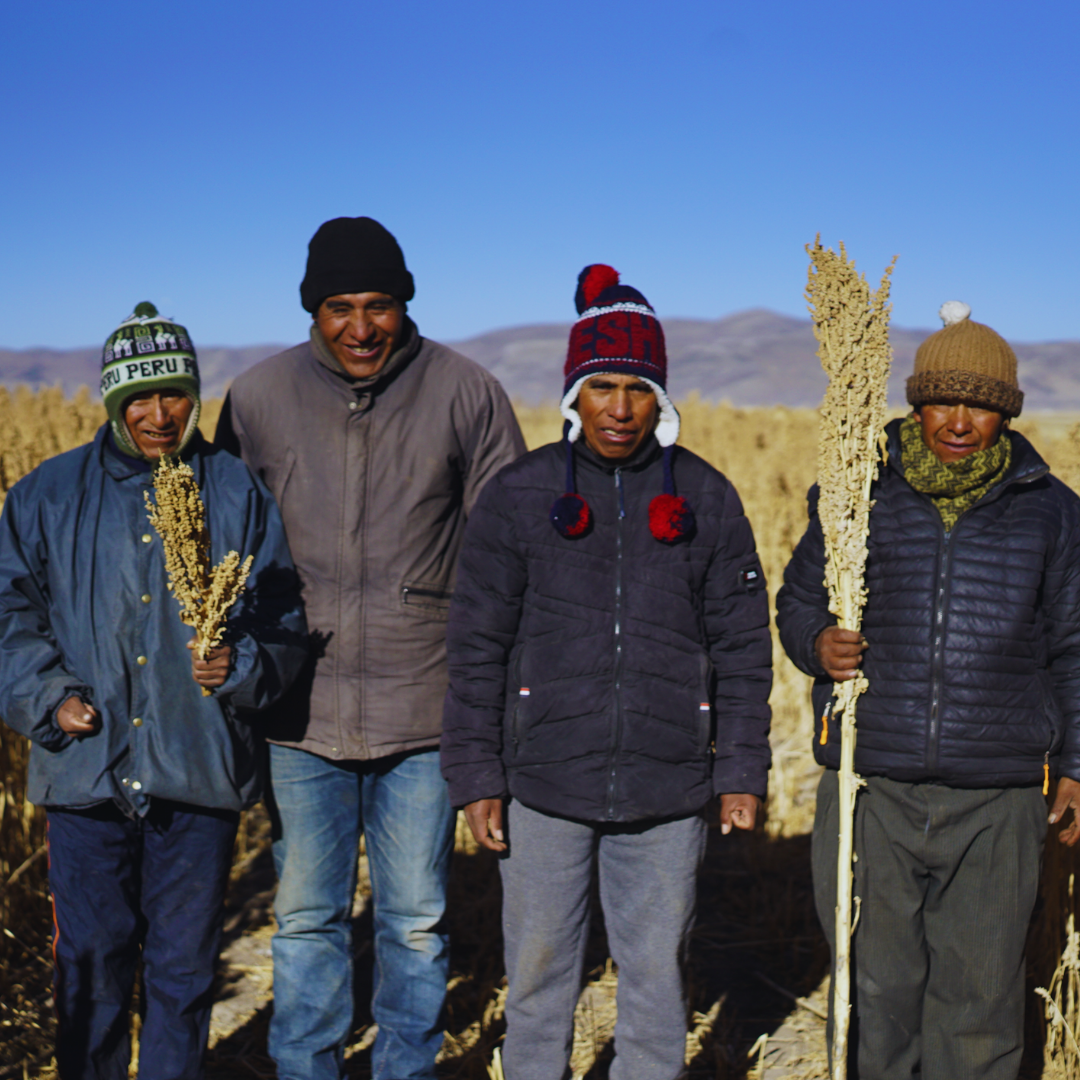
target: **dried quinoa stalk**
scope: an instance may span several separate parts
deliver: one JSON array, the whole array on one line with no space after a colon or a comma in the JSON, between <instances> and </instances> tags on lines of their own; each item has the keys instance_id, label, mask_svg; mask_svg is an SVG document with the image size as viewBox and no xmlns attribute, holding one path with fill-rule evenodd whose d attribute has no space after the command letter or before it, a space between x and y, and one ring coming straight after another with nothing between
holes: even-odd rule
<instances>
[{"instance_id":1,"label":"dried quinoa stalk","mask_svg":"<svg viewBox=\"0 0 1080 1080\"><path fill-rule=\"evenodd\" d=\"M1066 926L1066 944L1048 990L1038 986L1034 992L1044 1000L1047 1028L1044 1055L1045 1066L1043 1075L1054 1080L1080 1080L1080 1043L1076 1040L1080 1028L1080 934L1075 927L1075 910L1070 910ZM1068 895L1070 907L1074 905L1074 875L1070 874L1068 884Z\"/></svg>"},{"instance_id":2,"label":"dried quinoa stalk","mask_svg":"<svg viewBox=\"0 0 1080 1080\"><path fill-rule=\"evenodd\" d=\"M155 502L146 493L145 497L149 520L162 540L169 590L179 603L181 621L196 631L195 653L204 660L223 638L228 611L244 590L253 559L250 555L242 561L237 551L230 551L215 567L210 564L210 541L205 522L205 509L191 466L162 455L153 472ZM204 688L204 696L211 693Z\"/></svg>"},{"instance_id":3,"label":"dried quinoa stalk","mask_svg":"<svg viewBox=\"0 0 1080 1080\"><path fill-rule=\"evenodd\" d=\"M866 598L865 577L871 484L878 475L879 453L883 453L888 379L892 353L888 338L890 278L895 259L886 270L877 291L872 292L841 244L839 254L822 247L819 236L808 250L810 265L806 292L820 359L830 381L822 405L818 456L819 512L826 549L825 583L829 592L829 607L843 629L859 631ZM869 684L861 670L855 679L835 684L831 718L840 720L841 748L839 813L840 819L833 994L832 1080L845 1080L850 1009L853 869L853 829L856 793L864 781L854 773L856 701ZM823 720L822 742L826 741L829 713Z\"/></svg>"}]
</instances>

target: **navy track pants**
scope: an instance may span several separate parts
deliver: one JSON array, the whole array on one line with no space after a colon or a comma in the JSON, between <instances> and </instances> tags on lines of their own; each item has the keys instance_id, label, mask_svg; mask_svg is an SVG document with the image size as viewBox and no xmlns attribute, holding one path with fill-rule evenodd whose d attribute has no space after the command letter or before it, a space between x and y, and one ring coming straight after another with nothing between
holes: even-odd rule
<instances>
[{"instance_id":1,"label":"navy track pants","mask_svg":"<svg viewBox=\"0 0 1080 1080\"><path fill-rule=\"evenodd\" d=\"M130 1055L129 1014L136 971L141 952L146 1012L140 1034L139 1080L192 1080L203 1076L203 1058L208 1037L214 973L224 914L223 904L238 821L237 813L154 800L145 819L131 820L110 802L84 810L48 809L49 879L54 911L55 999L58 1017L57 1057L60 1080L127 1080Z\"/></svg>"}]
</instances>

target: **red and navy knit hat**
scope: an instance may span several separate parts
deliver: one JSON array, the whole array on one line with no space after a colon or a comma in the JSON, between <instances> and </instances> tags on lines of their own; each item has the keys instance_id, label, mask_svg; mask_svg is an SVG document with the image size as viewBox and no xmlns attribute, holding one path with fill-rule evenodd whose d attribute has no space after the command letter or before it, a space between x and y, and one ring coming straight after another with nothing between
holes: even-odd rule
<instances>
[{"instance_id":1,"label":"red and navy knit hat","mask_svg":"<svg viewBox=\"0 0 1080 1080\"><path fill-rule=\"evenodd\" d=\"M654 434L664 451L664 493L651 500L649 511L650 530L657 539L671 544L693 531L694 516L686 500L676 495L672 470L672 454L679 434L680 418L666 391L667 359L663 330L650 304L638 290L619 283L619 273L605 264L591 264L579 274L575 302L579 317L572 329L564 372L564 393L559 409L569 425L567 432L567 491L553 504L549 518L559 533L568 539L586 534L592 522L587 503L576 492L572 446L583 430L576 404L581 388L588 379L600 374L627 374L639 378L653 389L659 406L659 419Z\"/></svg>"},{"instance_id":2,"label":"red and navy knit hat","mask_svg":"<svg viewBox=\"0 0 1080 1080\"><path fill-rule=\"evenodd\" d=\"M632 287L620 284L618 272L604 264L592 264L579 274L575 302L579 317L572 329L564 372L564 393L560 407L562 414L571 424L569 440L575 442L581 431L581 420L574 406L581 388L587 379L600 373L633 375L648 383L656 394L660 409L660 419L655 434L662 447L674 445L679 435L679 416L666 394L667 360L663 330L652 308L642 294Z\"/></svg>"}]
</instances>

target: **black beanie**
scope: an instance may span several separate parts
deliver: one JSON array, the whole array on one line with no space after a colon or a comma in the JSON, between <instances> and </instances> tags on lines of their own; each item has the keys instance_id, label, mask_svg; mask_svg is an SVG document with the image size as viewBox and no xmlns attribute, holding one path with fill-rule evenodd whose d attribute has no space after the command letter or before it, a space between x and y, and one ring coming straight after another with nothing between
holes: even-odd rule
<instances>
[{"instance_id":1,"label":"black beanie","mask_svg":"<svg viewBox=\"0 0 1080 1080\"><path fill-rule=\"evenodd\" d=\"M394 236L379 223L368 217L340 217L323 223L311 239L305 276L300 286L301 303L305 310L314 315L326 297L344 294L371 292L385 293L406 304L415 294L413 277L406 267L403 254Z\"/></svg>"}]
</instances>

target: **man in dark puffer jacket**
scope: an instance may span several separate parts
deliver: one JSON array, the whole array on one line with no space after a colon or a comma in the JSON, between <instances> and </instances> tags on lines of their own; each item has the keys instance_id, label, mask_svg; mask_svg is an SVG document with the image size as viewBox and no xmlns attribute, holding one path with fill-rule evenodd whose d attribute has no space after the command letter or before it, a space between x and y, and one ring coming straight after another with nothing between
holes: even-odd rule
<instances>
[{"instance_id":1,"label":"man in dark puffer jacket","mask_svg":"<svg viewBox=\"0 0 1080 1080\"><path fill-rule=\"evenodd\" d=\"M1053 476L1026 439L1006 429L1022 405L1013 351L992 329L970 321L968 306L950 301L940 312L947 326L921 344L907 392L914 416L888 425L888 458L873 489L863 635L836 628L823 582L824 548L814 488L810 497L810 524L787 569L777 607L786 652L802 670L814 676L815 755L826 768L819 790L813 856L817 910L831 942L834 928L837 843L838 723L829 723L833 680L852 679L862 659L870 687L858 704L855 770L867 780L856 802L856 893L862 901L854 942L852 1068L862 1080L1016 1078L1023 1046L1024 938L1038 889L1050 773L1061 776L1050 822L1077 806L1080 774L1080 500ZM1075 820L1060 838L1073 845L1080 836Z\"/></svg>"},{"instance_id":2,"label":"man in dark puffer jacket","mask_svg":"<svg viewBox=\"0 0 1080 1080\"><path fill-rule=\"evenodd\" d=\"M450 678L441 759L453 804L464 808L477 842L506 854L502 864L508 993L504 1061L511 1080L559 1080L566 1075L589 918L589 885L596 860L610 946L620 970L614 1079L668 1080L682 1074L687 1012L680 966L693 916L695 877L706 839L702 809L719 796L722 829L752 828L766 788L771 661L766 593L750 527L732 484L698 457L675 446L679 419L665 392L666 361L661 328L646 300L608 267L592 266L579 277L578 320L571 335L563 409L568 435L504 468L484 489L467 526L448 632Z\"/></svg>"}]
</instances>

